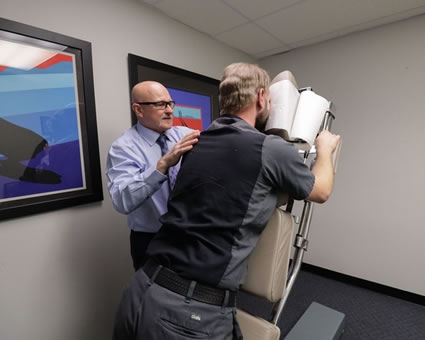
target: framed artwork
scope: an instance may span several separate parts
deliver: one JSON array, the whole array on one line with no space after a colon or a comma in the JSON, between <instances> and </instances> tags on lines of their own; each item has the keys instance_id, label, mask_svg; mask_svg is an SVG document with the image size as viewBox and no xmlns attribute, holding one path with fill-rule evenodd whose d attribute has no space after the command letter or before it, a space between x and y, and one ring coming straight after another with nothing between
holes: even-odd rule
<instances>
[{"instance_id":1,"label":"framed artwork","mask_svg":"<svg viewBox=\"0 0 425 340\"><path fill-rule=\"evenodd\" d=\"M0 220L103 200L98 143L92 69L91 43L16 22L0 18Z\"/></svg>"},{"instance_id":2,"label":"framed artwork","mask_svg":"<svg viewBox=\"0 0 425 340\"><path fill-rule=\"evenodd\" d=\"M204 130L210 125L212 120L218 117L219 113L218 104L218 95L219 81L215 79L155 61L131 54L128 55L130 91L134 85L142 81L149 80L157 81L163 84L168 90L172 98L176 103L174 110L174 118L173 125L178 125L187 126L193 129ZM134 114L132 114L132 123L136 124L137 120Z\"/></svg>"}]
</instances>

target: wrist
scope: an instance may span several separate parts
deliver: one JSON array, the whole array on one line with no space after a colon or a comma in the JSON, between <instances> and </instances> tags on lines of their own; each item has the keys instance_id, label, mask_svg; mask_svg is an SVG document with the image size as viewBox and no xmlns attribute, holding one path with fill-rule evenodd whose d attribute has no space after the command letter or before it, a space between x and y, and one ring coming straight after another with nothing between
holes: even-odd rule
<instances>
[{"instance_id":1,"label":"wrist","mask_svg":"<svg viewBox=\"0 0 425 340\"><path fill-rule=\"evenodd\" d=\"M323 158L331 157L333 152L334 151L330 148L319 148L321 149L316 149L317 155L319 157L325 157Z\"/></svg>"},{"instance_id":2,"label":"wrist","mask_svg":"<svg viewBox=\"0 0 425 340\"><path fill-rule=\"evenodd\" d=\"M165 161L161 158L157 163L157 165L156 169L163 174L166 175L168 171L169 167Z\"/></svg>"}]
</instances>

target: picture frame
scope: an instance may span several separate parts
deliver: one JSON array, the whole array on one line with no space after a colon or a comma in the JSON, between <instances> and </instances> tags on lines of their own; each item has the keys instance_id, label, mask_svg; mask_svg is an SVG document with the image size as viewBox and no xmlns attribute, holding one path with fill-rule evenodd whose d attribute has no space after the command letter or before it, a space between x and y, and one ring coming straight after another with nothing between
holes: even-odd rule
<instances>
[{"instance_id":1,"label":"picture frame","mask_svg":"<svg viewBox=\"0 0 425 340\"><path fill-rule=\"evenodd\" d=\"M6 19L0 17L0 220L19 217L103 200L93 78L91 43L86 41Z\"/></svg>"},{"instance_id":2,"label":"picture frame","mask_svg":"<svg viewBox=\"0 0 425 340\"><path fill-rule=\"evenodd\" d=\"M219 116L219 106L218 101L219 85L220 81L216 79L156 61L128 53L129 81L130 91L137 83L148 80L157 81L164 85L168 90L172 99L177 103L174 109L174 120L173 125L181 125L202 131L206 129L214 119ZM137 124L137 119L132 111L132 125Z\"/></svg>"}]
</instances>

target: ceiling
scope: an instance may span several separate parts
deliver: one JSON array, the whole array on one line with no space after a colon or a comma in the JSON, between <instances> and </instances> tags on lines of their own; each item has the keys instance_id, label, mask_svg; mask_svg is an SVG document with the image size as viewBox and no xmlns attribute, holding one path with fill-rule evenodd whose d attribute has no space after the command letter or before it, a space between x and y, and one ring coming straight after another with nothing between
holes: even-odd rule
<instances>
[{"instance_id":1,"label":"ceiling","mask_svg":"<svg viewBox=\"0 0 425 340\"><path fill-rule=\"evenodd\" d=\"M288 51L296 48L313 44L355 32L390 23L425 13L425 0L138 0L155 8L164 14L200 32L204 33L225 44L244 52L257 59Z\"/></svg>"}]
</instances>

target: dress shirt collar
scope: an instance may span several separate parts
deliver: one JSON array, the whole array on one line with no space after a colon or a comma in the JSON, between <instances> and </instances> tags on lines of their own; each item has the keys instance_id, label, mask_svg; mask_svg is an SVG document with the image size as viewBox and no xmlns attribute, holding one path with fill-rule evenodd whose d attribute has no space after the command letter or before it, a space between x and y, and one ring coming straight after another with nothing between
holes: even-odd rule
<instances>
[{"instance_id":1,"label":"dress shirt collar","mask_svg":"<svg viewBox=\"0 0 425 340\"><path fill-rule=\"evenodd\" d=\"M147 143L151 146L156 143L157 140L160 134L157 132L145 127L139 122L137 122L137 124L136 128L140 136L145 139ZM167 137L167 130L164 134L166 135L168 141L170 139L168 135Z\"/></svg>"}]
</instances>

